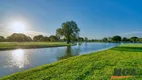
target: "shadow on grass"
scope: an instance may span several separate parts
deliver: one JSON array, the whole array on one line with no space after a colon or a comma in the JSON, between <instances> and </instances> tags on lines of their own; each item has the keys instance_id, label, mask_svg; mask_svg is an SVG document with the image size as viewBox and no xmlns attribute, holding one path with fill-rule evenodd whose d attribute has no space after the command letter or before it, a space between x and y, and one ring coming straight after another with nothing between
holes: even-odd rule
<instances>
[{"instance_id":1,"label":"shadow on grass","mask_svg":"<svg viewBox=\"0 0 142 80\"><path fill-rule=\"evenodd\" d=\"M111 50L114 50L121 51L134 52L142 52L142 47L116 47Z\"/></svg>"}]
</instances>

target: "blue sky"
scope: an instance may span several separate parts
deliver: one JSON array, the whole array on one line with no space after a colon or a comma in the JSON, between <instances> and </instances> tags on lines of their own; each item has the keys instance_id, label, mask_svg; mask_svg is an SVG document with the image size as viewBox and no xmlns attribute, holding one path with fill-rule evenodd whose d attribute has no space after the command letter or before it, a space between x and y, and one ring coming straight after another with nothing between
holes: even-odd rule
<instances>
[{"instance_id":1,"label":"blue sky","mask_svg":"<svg viewBox=\"0 0 142 80\"><path fill-rule=\"evenodd\" d=\"M48 35L55 34L57 28L61 27L62 22L73 20L77 22L79 28L81 29L80 36L86 36L89 38L100 38L117 35L126 36L133 35L137 36L141 36L142 32L142 4L141 6L142 2L141 0L0 0L0 32L1 35L6 35L10 30L7 25L11 22L15 20L20 21L22 21L28 24L27 29L26 31L30 33L30 35L34 35L39 34Z\"/></svg>"}]
</instances>

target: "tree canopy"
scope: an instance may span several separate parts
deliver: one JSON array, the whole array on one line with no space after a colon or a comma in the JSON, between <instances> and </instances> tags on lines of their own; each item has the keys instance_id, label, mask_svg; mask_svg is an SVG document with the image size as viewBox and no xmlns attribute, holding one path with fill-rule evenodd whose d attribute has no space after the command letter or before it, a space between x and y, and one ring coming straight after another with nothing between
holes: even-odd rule
<instances>
[{"instance_id":1,"label":"tree canopy","mask_svg":"<svg viewBox=\"0 0 142 80\"><path fill-rule=\"evenodd\" d=\"M18 33L13 33L13 34L7 37L7 41L16 42L21 42L32 41L32 39L28 36L24 35L26 34Z\"/></svg>"},{"instance_id":2,"label":"tree canopy","mask_svg":"<svg viewBox=\"0 0 142 80\"><path fill-rule=\"evenodd\" d=\"M121 40L121 36L113 36L112 39L112 41L116 42L120 42Z\"/></svg>"},{"instance_id":3,"label":"tree canopy","mask_svg":"<svg viewBox=\"0 0 142 80\"><path fill-rule=\"evenodd\" d=\"M52 35L49 37L49 38L51 42L54 42L59 41L60 38L56 36Z\"/></svg>"},{"instance_id":4,"label":"tree canopy","mask_svg":"<svg viewBox=\"0 0 142 80\"><path fill-rule=\"evenodd\" d=\"M138 39L138 37L134 36L130 38L131 43L132 42L136 42Z\"/></svg>"},{"instance_id":5,"label":"tree canopy","mask_svg":"<svg viewBox=\"0 0 142 80\"><path fill-rule=\"evenodd\" d=\"M77 37L78 39L80 29L78 27L75 21L66 21L68 22L64 22L62 25L62 27L57 29L56 31L56 35L62 37L62 36L66 38L67 42L68 45L71 41L73 36L74 37Z\"/></svg>"},{"instance_id":6,"label":"tree canopy","mask_svg":"<svg viewBox=\"0 0 142 80\"><path fill-rule=\"evenodd\" d=\"M36 35L38 36L34 36L33 39L35 41L44 41L44 36L42 35Z\"/></svg>"},{"instance_id":7,"label":"tree canopy","mask_svg":"<svg viewBox=\"0 0 142 80\"><path fill-rule=\"evenodd\" d=\"M6 41L4 40L6 39L2 36L0 36L0 42Z\"/></svg>"}]
</instances>

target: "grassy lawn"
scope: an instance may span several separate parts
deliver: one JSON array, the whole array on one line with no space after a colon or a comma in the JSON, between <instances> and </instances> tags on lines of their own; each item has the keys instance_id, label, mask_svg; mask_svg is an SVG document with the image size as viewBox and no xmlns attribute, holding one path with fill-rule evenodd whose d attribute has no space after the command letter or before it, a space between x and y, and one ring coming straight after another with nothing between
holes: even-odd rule
<instances>
[{"instance_id":1,"label":"grassy lawn","mask_svg":"<svg viewBox=\"0 0 142 80\"><path fill-rule=\"evenodd\" d=\"M128 78L126 79L135 80L141 80L142 70L142 44L123 44L125 45L121 45L118 47L107 50L84 55L73 57L66 59L50 64L45 65L35 68L30 69L23 72L20 72L1 78L3 80L110 80L114 73L114 69L116 68L117 69L121 68L122 69L128 69L129 71L126 72L131 72L130 70L133 69L134 69L136 73L132 75L128 74L124 75L121 76L129 76L133 78ZM116 76L115 74L114 76Z\"/></svg>"},{"instance_id":2,"label":"grassy lawn","mask_svg":"<svg viewBox=\"0 0 142 80\"><path fill-rule=\"evenodd\" d=\"M67 44L64 42L0 42L0 50L6 50L11 49L24 48L38 48L51 47L56 47L63 46L74 45L72 44Z\"/></svg>"}]
</instances>

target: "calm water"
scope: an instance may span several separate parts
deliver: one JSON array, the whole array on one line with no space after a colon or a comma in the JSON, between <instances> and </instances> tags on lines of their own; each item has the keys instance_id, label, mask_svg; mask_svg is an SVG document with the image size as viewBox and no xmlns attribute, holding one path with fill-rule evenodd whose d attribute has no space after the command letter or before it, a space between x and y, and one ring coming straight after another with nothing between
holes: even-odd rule
<instances>
[{"instance_id":1,"label":"calm water","mask_svg":"<svg viewBox=\"0 0 142 80\"><path fill-rule=\"evenodd\" d=\"M3 76L16 72L31 68L45 64L47 64L63 59L70 57L79 55L84 54L88 54L88 53L97 51L106 49L111 48L120 44L112 43L83 43L80 45L64 47L45 48L35 49L18 49L14 50L0 51L0 77Z\"/></svg>"}]
</instances>

